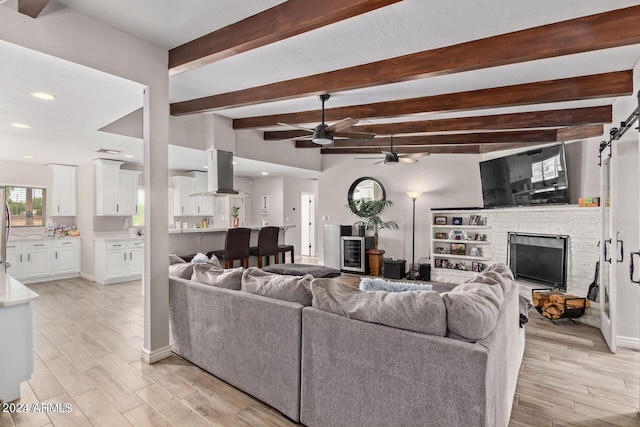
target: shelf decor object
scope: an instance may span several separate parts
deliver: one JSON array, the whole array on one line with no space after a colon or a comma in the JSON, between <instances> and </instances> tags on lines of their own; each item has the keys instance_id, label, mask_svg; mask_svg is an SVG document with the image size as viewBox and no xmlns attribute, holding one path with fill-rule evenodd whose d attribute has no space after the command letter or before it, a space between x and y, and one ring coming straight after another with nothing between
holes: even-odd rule
<instances>
[{"instance_id":1,"label":"shelf decor object","mask_svg":"<svg viewBox=\"0 0 640 427\"><path fill-rule=\"evenodd\" d=\"M407 279L414 280L419 278L419 269L415 262L415 204L417 197L418 199L423 192L406 192L406 193L412 201L412 261L411 265L407 274Z\"/></svg>"}]
</instances>

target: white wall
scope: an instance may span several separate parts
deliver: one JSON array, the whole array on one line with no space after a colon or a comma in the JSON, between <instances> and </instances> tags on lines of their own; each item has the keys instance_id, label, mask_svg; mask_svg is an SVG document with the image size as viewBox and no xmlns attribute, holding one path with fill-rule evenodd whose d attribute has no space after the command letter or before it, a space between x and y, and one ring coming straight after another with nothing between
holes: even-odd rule
<instances>
[{"instance_id":1,"label":"white wall","mask_svg":"<svg viewBox=\"0 0 640 427\"><path fill-rule=\"evenodd\" d=\"M429 211L433 208L470 207L482 206L480 179L478 163L481 155L435 155L420 159L419 163L411 164L387 165L382 164L372 165L375 160L354 160L351 156L339 155L324 155L323 160L323 170L318 181L318 220L320 228L318 235L320 261L323 257L322 224L353 224L358 220L346 207L348 190L352 183L360 177L367 176L378 179L385 187L387 199L394 203L383 215L383 220L397 220L400 230L381 230L379 237L379 248L386 251L385 256L406 259L409 265L411 257L412 219L412 201L404 192L411 191L423 191L422 195L416 202L416 264L420 258L428 256Z\"/></svg>"},{"instance_id":2,"label":"white wall","mask_svg":"<svg viewBox=\"0 0 640 427\"><path fill-rule=\"evenodd\" d=\"M248 224L261 225L263 220L267 220L270 225L281 225L284 223L283 200L284 177L280 176L276 177L254 178L251 181L251 192L252 198L250 214L246 219ZM269 213L265 215L261 213L261 200L263 195L269 195Z\"/></svg>"},{"instance_id":3,"label":"white wall","mask_svg":"<svg viewBox=\"0 0 640 427\"><path fill-rule=\"evenodd\" d=\"M236 149L235 154L239 157L267 162L312 170L320 171L322 168L323 157L321 156L319 148L305 149L297 149L293 147L291 142L265 142L263 139L263 132L252 130L235 130L236 138Z\"/></svg>"}]
</instances>

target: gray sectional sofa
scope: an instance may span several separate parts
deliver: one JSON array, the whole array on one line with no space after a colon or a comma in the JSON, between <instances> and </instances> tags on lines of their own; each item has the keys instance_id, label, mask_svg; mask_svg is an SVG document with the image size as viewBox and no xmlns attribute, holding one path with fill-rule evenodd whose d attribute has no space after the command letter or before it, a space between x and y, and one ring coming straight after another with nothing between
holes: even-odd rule
<instances>
[{"instance_id":1,"label":"gray sectional sofa","mask_svg":"<svg viewBox=\"0 0 640 427\"><path fill-rule=\"evenodd\" d=\"M273 275L253 268L243 272L240 285L236 272L224 279L227 289L214 285L210 275L208 284L170 276L170 328L172 349L177 354L280 411L289 418L311 427L347 426L507 426L524 347L524 333L519 326L518 289L507 266L497 265L448 292L413 291L400 293L364 292L335 280ZM307 298L295 303L305 291L314 299L311 307ZM208 281L194 270L193 279Z\"/></svg>"}]
</instances>

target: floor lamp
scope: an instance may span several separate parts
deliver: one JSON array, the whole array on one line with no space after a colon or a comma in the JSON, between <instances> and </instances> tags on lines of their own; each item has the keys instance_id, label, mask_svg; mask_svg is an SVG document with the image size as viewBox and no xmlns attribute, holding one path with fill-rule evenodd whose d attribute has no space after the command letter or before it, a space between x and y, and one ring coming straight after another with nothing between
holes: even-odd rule
<instances>
[{"instance_id":1,"label":"floor lamp","mask_svg":"<svg viewBox=\"0 0 640 427\"><path fill-rule=\"evenodd\" d=\"M422 192L405 192L412 200L413 208L413 218L412 225L413 223L412 234L412 261L411 265L407 274L407 279L416 280L419 276L419 270L415 264L415 207L416 199L419 198Z\"/></svg>"}]
</instances>

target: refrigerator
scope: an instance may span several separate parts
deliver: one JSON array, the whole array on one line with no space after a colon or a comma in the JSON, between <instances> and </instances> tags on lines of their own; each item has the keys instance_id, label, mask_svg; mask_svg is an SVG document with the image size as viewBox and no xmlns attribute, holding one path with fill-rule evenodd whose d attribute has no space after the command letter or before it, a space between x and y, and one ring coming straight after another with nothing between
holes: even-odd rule
<instances>
[{"instance_id":1,"label":"refrigerator","mask_svg":"<svg viewBox=\"0 0 640 427\"><path fill-rule=\"evenodd\" d=\"M0 187L0 206L1 204L0 213L0 271L6 272L7 266L7 255L6 251L7 247L7 243L9 239L11 230L11 216L6 197L6 188L1 186Z\"/></svg>"}]
</instances>

